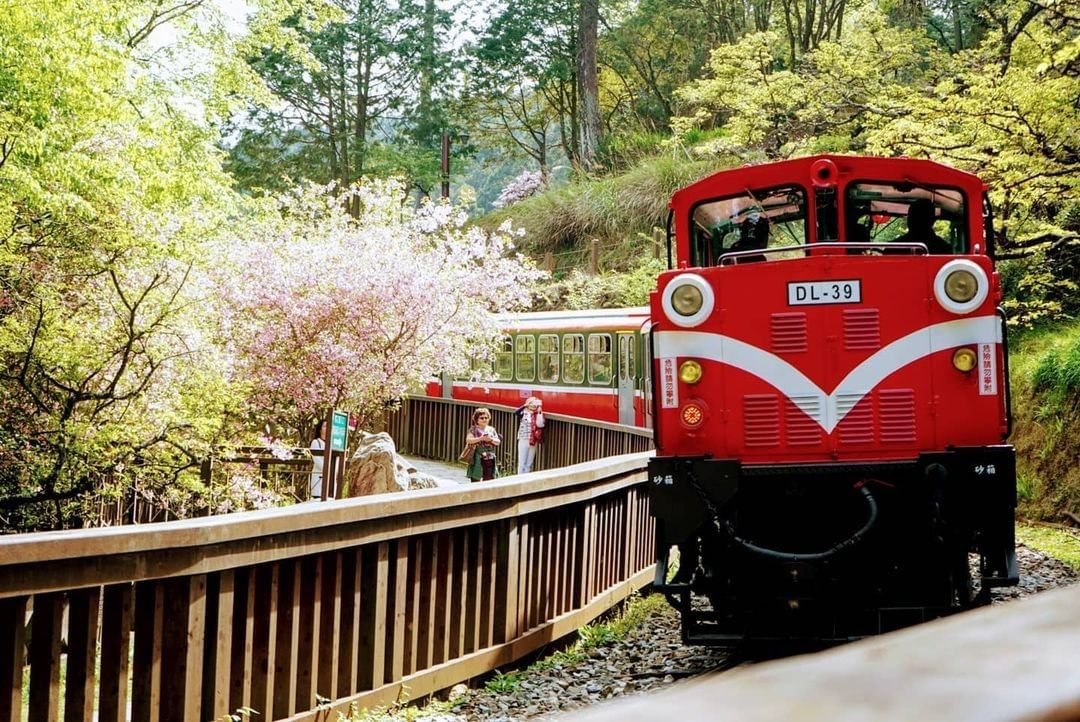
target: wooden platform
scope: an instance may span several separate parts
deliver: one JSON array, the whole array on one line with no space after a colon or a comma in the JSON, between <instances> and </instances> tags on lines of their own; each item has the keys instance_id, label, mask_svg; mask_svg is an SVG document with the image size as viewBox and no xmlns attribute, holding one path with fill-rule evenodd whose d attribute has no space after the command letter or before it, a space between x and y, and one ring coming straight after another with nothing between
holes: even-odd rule
<instances>
[{"instance_id":1,"label":"wooden platform","mask_svg":"<svg viewBox=\"0 0 1080 722\"><path fill-rule=\"evenodd\" d=\"M689 681L655 694L628 698L563 717L569 722L653 722L657 720L767 722L864 722L868 720L926 722L1066 721L1080 719L1080 585L1015 602L972 612L816 654L752 666Z\"/></svg>"}]
</instances>

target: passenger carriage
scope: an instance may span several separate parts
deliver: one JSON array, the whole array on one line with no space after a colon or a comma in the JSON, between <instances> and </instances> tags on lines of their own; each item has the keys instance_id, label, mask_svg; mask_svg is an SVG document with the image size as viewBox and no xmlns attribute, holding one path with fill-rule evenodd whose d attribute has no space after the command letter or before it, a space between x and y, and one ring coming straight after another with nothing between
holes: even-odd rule
<instances>
[{"instance_id":1,"label":"passenger carriage","mask_svg":"<svg viewBox=\"0 0 1080 722\"><path fill-rule=\"evenodd\" d=\"M465 378L454 379L446 375L428 384L427 395L481 403L520 406L529 395L543 399L546 412L642 427L651 427L650 341L647 331L649 312L647 307L624 309L545 312L502 315L498 318L505 334L494 364L495 381L473 382Z\"/></svg>"}]
</instances>

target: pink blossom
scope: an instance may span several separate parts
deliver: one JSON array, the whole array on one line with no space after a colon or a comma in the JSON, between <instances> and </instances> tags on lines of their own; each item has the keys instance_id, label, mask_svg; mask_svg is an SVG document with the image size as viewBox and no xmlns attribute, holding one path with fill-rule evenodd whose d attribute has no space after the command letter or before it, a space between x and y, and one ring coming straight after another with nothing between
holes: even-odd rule
<instances>
[{"instance_id":1,"label":"pink blossom","mask_svg":"<svg viewBox=\"0 0 1080 722\"><path fill-rule=\"evenodd\" d=\"M352 190L347 197L360 199L361 217L353 218L346 212L344 198L310 185L278 199L278 212L247 228L219 254L217 278L224 320L222 330L238 360L234 371L249 382L256 407L309 419L331 407L346 408L364 417L418 387L435 372L468 373L472 359L490 360L499 331L491 314L526 308L533 283L543 274L514 249L509 227L491 234L462 224L461 210L444 203L411 208L399 183L373 180Z\"/></svg>"}]
</instances>

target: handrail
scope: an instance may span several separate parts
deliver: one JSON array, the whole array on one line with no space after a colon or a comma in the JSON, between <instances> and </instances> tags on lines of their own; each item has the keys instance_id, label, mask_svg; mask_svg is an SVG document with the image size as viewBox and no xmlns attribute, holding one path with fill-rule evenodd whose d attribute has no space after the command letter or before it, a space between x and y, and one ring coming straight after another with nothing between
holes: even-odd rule
<instances>
[{"instance_id":1,"label":"handrail","mask_svg":"<svg viewBox=\"0 0 1080 722\"><path fill-rule=\"evenodd\" d=\"M738 259L743 257L767 255L800 250L866 250L887 251L906 250L913 251L916 256L920 250L924 256L929 252L925 243L915 242L887 242L883 243L865 242L819 242L741 251L725 252L719 259L719 265L732 265L738 263Z\"/></svg>"}]
</instances>

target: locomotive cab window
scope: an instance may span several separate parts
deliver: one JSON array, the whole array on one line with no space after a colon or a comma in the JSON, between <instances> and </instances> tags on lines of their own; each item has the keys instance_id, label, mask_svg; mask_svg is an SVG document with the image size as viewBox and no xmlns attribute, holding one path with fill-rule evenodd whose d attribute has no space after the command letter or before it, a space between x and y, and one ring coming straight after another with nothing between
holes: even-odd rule
<instances>
[{"instance_id":1,"label":"locomotive cab window","mask_svg":"<svg viewBox=\"0 0 1080 722\"><path fill-rule=\"evenodd\" d=\"M497 378L502 381L508 381L513 379L513 352L514 348L513 341L510 336L505 336L502 340L499 351L496 352L495 363L495 374Z\"/></svg>"},{"instance_id":2,"label":"locomotive cab window","mask_svg":"<svg viewBox=\"0 0 1080 722\"><path fill-rule=\"evenodd\" d=\"M582 383L584 379L585 358L584 338L582 334L568 334L563 337L563 380L568 383Z\"/></svg>"},{"instance_id":3,"label":"locomotive cab window","mask_svg":"<svg viewBox=\"0 0 1080 722\"><path fill-rule=\"evenodd\" d=\"M611 336L607 334L591 334L588 338L588 345L589 383L596 385L610 385L613 376L612 371L612 343Z\"/></svg>"},{"instance_id":4,"label":"locomotive cab window","mask_svg":"<svg viewBox=\"0 0 1080 722\"><path fill-rule=\"evenodd\" d=\"M918 243L925 245L929 254L962 254L968 251L967 224L967 206L963 193L957 189L931 187L909 183L859 182L848 185L846 193L845 223L849 242L882 244L880 253L911 253L909 248L895 244Z\"/></svg>"},{"instance_id":5,"label":"locomotive cab window","mask_svg":"<svg viewBox=\"0 0 1080 722\"><path fill-rule=\"evenodd\" d=\"M552 334L539 335L538 341L539 363L539 381L556 383L559 378L560 355L559 350L559 336Z\"/></svg>"},{"instance_id":6,"label":"locomotive cab window","mask_svg":"<svg viewBox=\"0 0 1080 722\"><path fill-rule=\"evenodd\" d=\"M768 189L748 189L736 195L711 200L697 205L692 212L691 264L697 266L717 266L724 255L733 254L731 260L738 263L766 260L777 260L803 255L800 251L782 251L784 247L797 246L807 243L806 219L806 192L799 186L784 186ZM757 254L751 252L766 250L770 252Z\"/></svg>"},{"instance_id":7,"label":"locomotive cab window","mask_svg":"<svg viewBox=\"0 0 1080 722\"><path fill-rule=\"evenodd\" d=\"M536 338L531 335L518 335L515 340L516 377L518 381L533 381L536 375Z\"/></svg>"}]
</instances>

